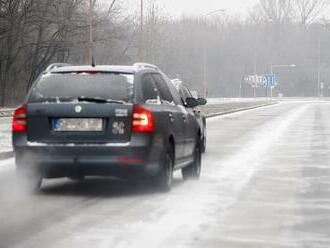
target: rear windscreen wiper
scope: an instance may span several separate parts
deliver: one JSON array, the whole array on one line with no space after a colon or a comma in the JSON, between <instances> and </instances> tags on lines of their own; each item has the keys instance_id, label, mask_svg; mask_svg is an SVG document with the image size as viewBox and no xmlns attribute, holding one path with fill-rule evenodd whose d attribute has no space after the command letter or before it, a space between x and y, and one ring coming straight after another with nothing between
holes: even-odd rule
<instances>
[{"instance_id":1,"label":"rear windscreen wiper","mask_svg":"<svg viewBox=\"0 0 330 248\"><path fill-rule=\"evenodd\" d=\"M86 97L82 96L77 98L80 102L84 101L88 102L103 103L110 103L123 104L126 102L124 101L118 100L106 99L98 97Z\"/></svg>"}]
</instances>

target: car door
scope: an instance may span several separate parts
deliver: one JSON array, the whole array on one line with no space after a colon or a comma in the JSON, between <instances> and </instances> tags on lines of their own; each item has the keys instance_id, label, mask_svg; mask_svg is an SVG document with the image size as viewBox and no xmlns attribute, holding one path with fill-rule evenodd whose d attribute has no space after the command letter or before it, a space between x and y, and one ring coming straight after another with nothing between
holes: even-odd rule
<instances>
[{"instance_id":1,"label":"car door","mask_svg":"<svg viewBox=\"0 0 330 248\"><path fill-rule=\"evenodd\" d=\"M192 156L193 154L197 139L198 127L198 126L194 110L193 108L189 108L185 107L187 115L187 118L185 124L185 143L186 141L185 150L185 155L188 156ZM179 88L180 95L185 106L186 99L189 97L192 97L189 90L183 85L182 84Z\"/></svg>"},{"instance_id":2,"label":"car door","mask_svg":"<svg viewBox=\"0 0 330 248\"><path fill-rule=\"evenodd\" d=\"M168 119L168 123L165 123L171 131L174 136L175 142L175 152L176 164L183 162L185 155L185 139L184 132L185 124L182 110L175 102L166 82L159 73L152 74L155 81L157 87L159 91L162 103L164 113Z\"/></svg>"}]
</instances>

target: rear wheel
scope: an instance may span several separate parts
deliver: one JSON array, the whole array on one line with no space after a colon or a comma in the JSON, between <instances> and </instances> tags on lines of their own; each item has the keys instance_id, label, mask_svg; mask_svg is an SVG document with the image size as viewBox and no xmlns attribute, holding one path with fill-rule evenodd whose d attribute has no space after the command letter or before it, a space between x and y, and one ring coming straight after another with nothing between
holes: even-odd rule
<instances>
[{"instance_id":1,"label":"rear wheel","mask_svg":"<svg viewBox=\"0 0 330 248\"><path fill-rule=\"evenodd\" d=\"M39 170L38 169L31 166L27 166L17 165L17 172L18 182L21 189L22 190L28 193L34 193L38 192L41 186L42 182L42 176Z\"/></svg>"},{"instance_id":2,"label":"rear wheel","mask_svg":"<svg viewBox=\"0 0 330 248\"><path fill-rule=\"evenodd\" d=\"M174 160L173 149L169 148L166 153L163 161L162 168L162 169L159 175L157 176L156 181L156 186L157 184L159 190L163 192L167 192L171 190L173 179L173 162Z\"/></svg>"},{"instance_id":3,"label":"rear wheel","mask_svg":"<svg viewBox=\"0 0 330 248\"><path fill-rule=\"evenodd\" d=\"M206 136L203 137L201 142L202 142L201 152L204 153L205 153L206 149Z\"/></svg>"},{"instance_id":4,"label":"rear wheel","mask_svg":"<svg viewBox=\"0 0 330 248\"><path fill-rule=\"evenodd\" d=\"M188 166L182 169L182 175L185 180L190 179L198 179L200 178L201 168L201 148L199 143L198 143L195 148L194 153L194 161Z\"/></svg>"},{"instance_id":5,"label":"rear wheel","mask_svg":"<svg viewBox=\"0 0 330 248\"><path fill-rule=\"evenodd\" d=\"M204 153L206 152L206 123L204 120L203 124L204 122L204 127L203 131L204 130L201 144L202 144L201 148L201 152Z\"/></svg>"}]
</instances>

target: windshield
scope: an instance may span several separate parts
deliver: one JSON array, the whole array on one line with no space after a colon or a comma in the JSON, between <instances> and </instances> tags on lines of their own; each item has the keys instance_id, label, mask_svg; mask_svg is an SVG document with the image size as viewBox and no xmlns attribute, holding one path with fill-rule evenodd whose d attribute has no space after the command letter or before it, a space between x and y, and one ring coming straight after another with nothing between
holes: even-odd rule
<instances>
[{"instance_id":1,"label":"windshield","mask_svg":"<svg viewBox=\"0 0 330 248\"><path fill-rule=\"evenodd\" d=\"M131 102L133 97L134 87L134 74L106 73L98 73L94 74L84 73L74 73L66 74L59 73L57 74L46 74L39 79L32 90L29 98L29 102L58 101L65 101L76 100L82 97L89 98L94 98L107 99L117 101Z\"/></svg>"}]
</instances>

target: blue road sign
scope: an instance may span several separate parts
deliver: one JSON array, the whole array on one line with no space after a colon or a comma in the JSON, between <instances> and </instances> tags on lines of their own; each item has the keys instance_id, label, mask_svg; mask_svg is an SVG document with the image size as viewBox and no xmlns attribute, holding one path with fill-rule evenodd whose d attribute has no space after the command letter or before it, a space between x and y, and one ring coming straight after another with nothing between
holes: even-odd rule
<instances>
[{"instance_id":1,"label":"blue road sign","mask_svg":"<svg viewBox=\"0 0 330 248\"><path fill-rule=\"evenodd\" d=\"M264 75L263 78L263 84L265 87L269 87L276 86L276 79L274 74L267 74L269 75Z\"/></svg>"}]
</instances>

